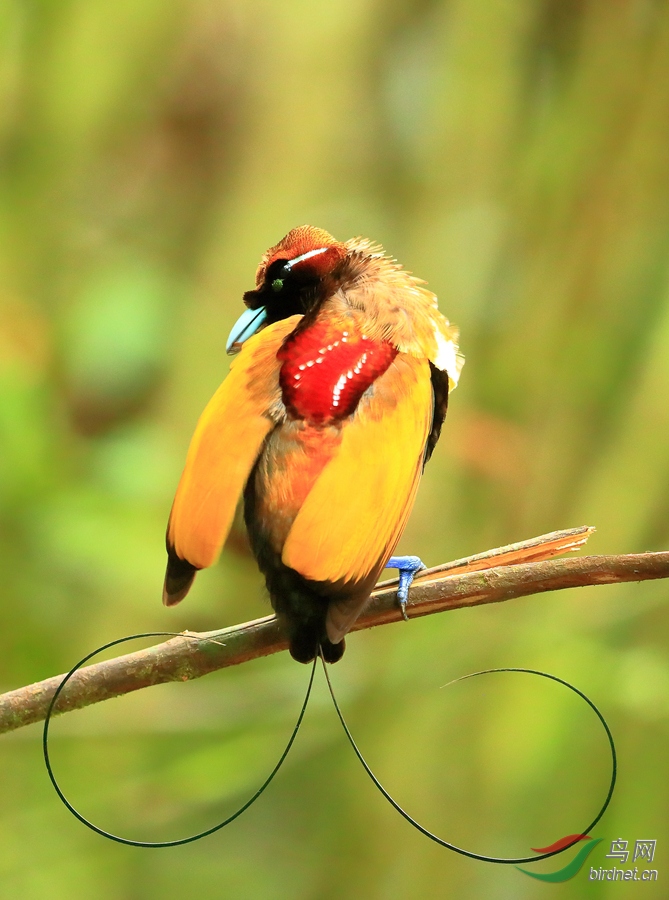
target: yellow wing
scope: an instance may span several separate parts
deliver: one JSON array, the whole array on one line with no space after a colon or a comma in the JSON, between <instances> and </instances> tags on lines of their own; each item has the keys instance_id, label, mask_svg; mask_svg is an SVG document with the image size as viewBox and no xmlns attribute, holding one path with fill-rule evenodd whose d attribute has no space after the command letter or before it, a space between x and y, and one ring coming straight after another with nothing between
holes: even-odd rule
<instances>
[{"instance_id":1,"label":"yellow wing","mask_svg":"<svg viewBox=\"0 0 669 900\"><path fill-rule=\"evenodd\" d=\"M236 505L266 436L273 426L270 409L280 398L279 365L275 355L286 335L292 331L301 317L294 316L269 326L245 342L228 375L203 412L191 441L184 470L177 490L168 525L168 542L178 557L198 569L208 567L216 561L230 529Z\"/></svg>"},{"instance_id":2,"label":"yellow wing","mask_svg":"<svg viewBox=\"0 0 669 900\"><path fill-rule=\"evenodd\" d=\"M353 584L377 577L398 542L413 504L421 473L425 447L432 420L432 394L428 361L399 354L388 370L376 381L372 395L362 400L355 416L344 426L341 444L333 458L325 466L297 515L283 547L282 561L308 579ZM337 625L333 627L331 639L339 639L358 614L366 596L352 605L344 600L340 604ZM334 601L332 610L333 616L338 603Z\"/></svg>"}]
</instances>

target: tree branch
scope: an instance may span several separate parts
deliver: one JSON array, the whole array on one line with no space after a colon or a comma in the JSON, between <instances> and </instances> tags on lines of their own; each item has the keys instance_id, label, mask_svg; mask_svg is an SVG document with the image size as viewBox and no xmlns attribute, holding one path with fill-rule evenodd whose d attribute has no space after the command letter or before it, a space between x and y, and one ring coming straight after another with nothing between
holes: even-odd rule
<instances>
[{"instance_id":1,"label":"tree branch","mask_svg":"<svg viewBox=\"0 0 669 900\"><path fill-rule=\"evenodd\" d=\"M422 573L411 588L407 611L409 618L572 587L669 578L669 552L557 559L544 558L575 549L586 541L593 529L585 527L543 536L440 566ZM287 641L275 617L267 617L221 630L203 633L187 632L155 646L83 668L73 676L59 699L58 713L73 710L159 683L191 680L216 670L287 649ZM0 695L0 734L44 719L50 700L64 675L59 675L31 685ZM376 589L364 611L353 627L355 631L403 620L396 598L396 582L385 582Z\"/></svg>"}]
</instances>

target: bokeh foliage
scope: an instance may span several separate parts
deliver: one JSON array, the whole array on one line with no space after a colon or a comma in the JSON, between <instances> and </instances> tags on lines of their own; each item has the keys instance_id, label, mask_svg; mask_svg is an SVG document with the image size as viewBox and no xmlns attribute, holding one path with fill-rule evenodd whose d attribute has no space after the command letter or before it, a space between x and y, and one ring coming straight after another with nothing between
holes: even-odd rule
<instances>
[{"instance_id":1,"label":"bokeh foliage","mask_svg":"<svg viewBox=\"0 0 669 900\"><path fill-rule=\"evenodd\" d=\"M5 690L63 670L96 644L139 629L210 629L266 613L262 584L240 533L235 533L218 569L202 574L184 606L168 611L160 607L164 526L192 427L228 367L223 344L262 251L297 223L312 222L344 238L360 233L378 240L439 294L441 307L460 326L467 365L402 546L432 564L555 528L594 523L596 553L668 548L669 539L669 5L661 0L284 0L7 0L0 8L0 555L2 579L0 678ZM666 878L669 691L667 585L658 583L541 596L357 634L333 677L364 752L408 809L442 834L480 852L523 854L584 826L606 788L606 746L592 716L559 690L513 675L437 690L459 674L495 665L539 666L574 681L597 701L611 722L620 751L620 784L591 863L606 867L605 847L613 838L656 838L661 881ZM662 886L590 885L585 872L560 888L538 884L508 868L472 863L434 846L408 828L372 789L345 744L325 695L319 690L290 762L262 801L225 832L188 848L143 852L106 843L67 817L41 772L38 728L0 742L0 881L3 895L32 900L198 898L394 898L588 896L662 896ZM279 657L193 684L161 687L57 722L53 756L74 799L99 822L139 837L172 837L216 820L247 796L276 759L298 709L307 671Z\"/></svg>"}]
</instances>

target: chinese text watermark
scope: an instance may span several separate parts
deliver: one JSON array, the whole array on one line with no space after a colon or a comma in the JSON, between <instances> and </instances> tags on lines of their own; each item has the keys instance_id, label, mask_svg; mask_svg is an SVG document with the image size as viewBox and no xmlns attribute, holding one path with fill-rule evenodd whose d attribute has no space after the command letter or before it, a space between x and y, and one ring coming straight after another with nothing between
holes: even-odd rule
<instances>
[{"instance_id":1,"label":"chinese text watermark","mask_svg":"<svg viewBox=\"0 0 669 900\"><path fill-rule=\"evenodd\" d=\"M631 857L631 863L642 860L651 863L654 859L657 841L653 839L638 839L634 841L633 850L629 850L629 841L619 838L612 841L606 857L618 860L623 864L627 864ZM639 869L638 865L631 868L614 868L601 868L590 867L589 880L627 881L658 881L658 869Z\"/></svg>"}]
</instances>

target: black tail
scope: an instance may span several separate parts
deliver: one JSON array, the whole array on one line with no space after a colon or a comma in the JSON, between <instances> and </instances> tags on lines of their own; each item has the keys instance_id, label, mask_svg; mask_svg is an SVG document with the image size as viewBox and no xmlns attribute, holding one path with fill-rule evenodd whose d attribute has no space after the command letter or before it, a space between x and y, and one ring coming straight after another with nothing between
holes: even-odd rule
<instances>
[{"instance_id":1,"label":"black tail","mask_svg":"<svg viewBox=\"0 0 669 900\"><path fill-rule=\"evenodd\" d=\"M322 584L309 581L294 570L285 566L277 555L265 554L258 560L264 572L271 602L278 618L287 632L291 656L298 662L310 663L322 648L324 660L330 663L337 662L343 655L345 648L345 641L334 644L328 638L325 625L327 610L330 600L324 592Z\"/></svg>"},{"instance_id":2,"label":"black tail","mask_svg":"<svg viewBox=\"0 0 669 900\"><path fill-rule=\"evenodd\" d=\"M168 558L163 591L163 603L167 606L172 606L180 602L189 591L198 569L187 561L180 558L172 547L167 544Z\"/></svg>"},{"instance_id":3,"label":"black tail","mask_svg":"<svg viewBox=\"0 0 669 900\"><path fill-rule=\"evenodd\" d=\"M324 622L310 622L302 621L298 623L288 623L289 635L289 652L296 661L309 664L322 649L323 657L327 663L337 662L342 657L345 650L345 641L343 640L336 644L331 643L324 633Z\"/></svg>"}]
</instances>

